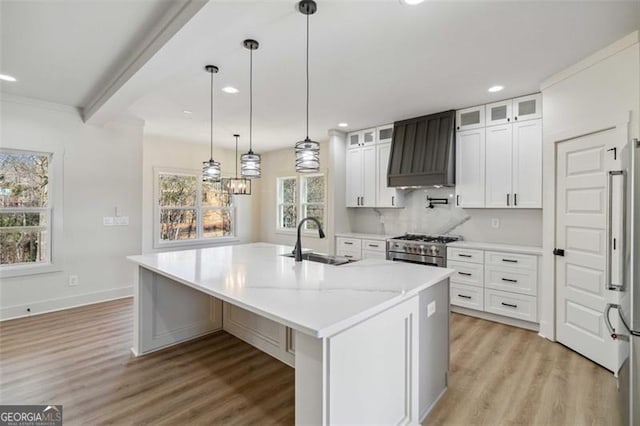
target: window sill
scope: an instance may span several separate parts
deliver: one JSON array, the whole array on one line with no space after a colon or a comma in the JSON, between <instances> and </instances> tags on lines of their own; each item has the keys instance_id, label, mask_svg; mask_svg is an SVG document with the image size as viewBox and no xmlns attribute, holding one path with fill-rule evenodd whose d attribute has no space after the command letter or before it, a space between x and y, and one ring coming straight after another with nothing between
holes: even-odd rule
<instances>
[{"instance_id":1,"label":"window sill","mask_svg":"<svg viewBox=\"0 0 640 426\"><path fill-rule=\"evenodd\" d=\"M219 246L234 243L240 242L240 238L236 236L231 236L229 237L221 237L213 239L203 240L190 241L186 242L184 241L166 242L156 242L153 248L157 250L178 249L203 248L210 246Z\"/></svg>"},{"instance_id":2,"label":"window sill","mask_svg":"<svg viewBox=\"0 0 640 426\"><path fill-rule=\"evenodd\" d=\"M8 278L25 276L49 273L58 272L62 271L61 267L55 264L49 263L45 264L24 265L8 266L4 266L0 268L0 277L4 278Z\"/></svg>"}]
</instances>

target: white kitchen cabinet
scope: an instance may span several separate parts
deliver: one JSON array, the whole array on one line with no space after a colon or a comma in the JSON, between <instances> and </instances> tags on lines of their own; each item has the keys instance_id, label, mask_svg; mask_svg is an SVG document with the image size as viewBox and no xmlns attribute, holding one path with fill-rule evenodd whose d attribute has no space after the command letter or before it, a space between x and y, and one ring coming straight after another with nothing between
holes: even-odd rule
<instances>
[{"instance_id":1,"label":"white kitchen cabinet","mask_svg":"<svg viewBox=\"0 0 640 426\"><path fill-rule=\"evenodd\" d=\"M495 126L486 128L486 162L485 191L485 207L490 208L499 208L510 207L513 201L512 194L512 124L505 124L507 125Z\"/></svg>"},{"instance_id":2,"label":"white kitchen cabinet","mask_svg":"<svg viewBox=\"0 0 640 426\"><path fill-rule=\"evenodd\" d=\"M529 95L513 99L513 122L520 122L528 120L538 119L542 118L542 93L537 93L535 94Z\"/></svg>"},{"instance_id":3,"label":"white kitchen cabinet","mask_svg":"<svg viewBox=\"0 0 640 426\"><path fill-rule=\"evenodd\" d=\"M542 119L513 123L513 172L512 183L513 201L512 206L516 208L542 208Z\"/></svg>"},{"instance_id":4,"label":"white kitchen cabinet","mask_svg":"<svg viewBox=\"0 0 640 426\"><path fill-rule=\"evenodd\" d=\"M456 111L456 131L464 131L474 129L483 128L485 125L485 106L481 105Z\"/></svg>"},{"instance_id":5,"label":"white kitchen cabinet","mask_svg":"<svg viewBox=\"0 0 640 426\"><path fill-rule=\"evenodd\" d=\"M460 207L475 208L479 208L484 207L485 169L485 128L480 128L457 133L456 148L456 206Z\"/></svg>"},{"instance_id":6,"label":"white kitchen cabinet","mask_svg":"<svg viewBox=\"0 0 640 426\"><path fill-rule=\"evenodd\" d=\"M503 101L497 102L485 105L486 118L485 119L486 127L508 124L512 121L512 107L513 103L511 99Z\"/></svg>"},{"instance_id":7,"label":"white kitchen cabinet","mask_svg":"<svg viewBox=\"0 0 640 426\"><path fill-rule=\"evenodd\" d=\"M376 196L376 146L364 146L363 147L347 150L346 173L347 178L346 187L346 207L374 207Z\"/></svg>"},{"instance_id":8,"label":"white kitchen cabinet","mask_svg":"<svg viewBox=\"0 0 640 426\"><path fill-rule=\"evenodd\" d=\"M362 133L360 132L352 132L347 135L347 147L348 149L357 148L361 146L362 145L361 141Z\"/></svg>"},{"instance_id":9,"label":"white kitchen cabinet","mask_svg":"<svg viewBox=\"0 0 640 426\"><path fill-rule=\"evenodd\" d=\"M377 197L375 203L377 207L385 207L390 208L399 207L403 207L404 201L403 192L392 187L387 187L387 172L391 149L391 143L376 144L376 159L377 163L376 170Z\"/></svg>"},{"instance_id":10,"label":"white kitchen cabinet","mask_svg":"<svg viewBox=\"0 0 640 426\"><path fill-rule=\"evenodd\" d=\"M361 149L363 158L362 189L363 187L361 198L360 207L375 207L376 203L376 146L365 146Z\"/></svg>"},{"instance_id":11,"label":"white kitchen cabinet","mask_svg":"<svg viewBox=\"0 0 640 426\"><path fill-rule=\"evenodd\" d=\"M346 257L353 260L368 259L374 258L377 259L386 259L386 241L383 236L378 239L374 236L370 236L369 238L358 238L341 236L337 236L335 245L336 249L336 255Z\"/></svg>"}]
</instances>

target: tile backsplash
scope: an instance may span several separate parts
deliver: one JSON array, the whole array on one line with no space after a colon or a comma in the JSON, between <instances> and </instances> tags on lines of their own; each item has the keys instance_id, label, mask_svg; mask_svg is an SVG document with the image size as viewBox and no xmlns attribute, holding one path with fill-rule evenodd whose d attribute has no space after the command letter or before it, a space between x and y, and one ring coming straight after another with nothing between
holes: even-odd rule
<instances>
[{"instance_id":1,"label":"tile backsplash","mask_svg":"<svg viewBox=\"0 0 640 426\"><path fill-rule=\"evenodd\" d=\"M454 188L430 188L428 189L407 190L405 194L405 208L401 209L348 209L351 232L371 233L393 235L400 235L406 233L442 234L447 233L461 235L465 240L512 244L541 246L542 242L542 209L463 209L455 207ZM434 198L446 198L450 202L446 205L435 205L432 209L428 207L427 196ZM496 219L499 223L499 228L493 228L491 222Z\"/></svg>"}]
</instances>

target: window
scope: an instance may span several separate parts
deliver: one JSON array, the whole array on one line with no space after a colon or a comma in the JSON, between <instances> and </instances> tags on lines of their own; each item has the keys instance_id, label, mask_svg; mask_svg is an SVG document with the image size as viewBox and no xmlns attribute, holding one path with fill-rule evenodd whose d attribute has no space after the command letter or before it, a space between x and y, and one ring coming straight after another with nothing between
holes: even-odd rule
<instances>
[{"instance_id":1,"label":"window","mask_svg":"<svg viewBox=\"0 0 640 426\"><path fill-rule=\"evenodd\" d=\"M2 150L0 152L0 267L46 264L51 263L52 254L51 245L51 226L52 210L50 200L50 175L49 171L51 154L23 151Z\"/></svg>"},{"instance_id":2,"label":"window","mask_svg":"<svg viewBox=\"0 0 640 426\"><path fill-rule=\"evenodd\" d=\"M156 242L156 246L210 242L212 239L234 237L234 211L230 203L229 196L222 189L220 183L202 182L199 175L195 172L181 172L159 171L156 174L156 187L158 192Z\"/></svg>"},{"instance_id":3,"label":"window","mask_svg":"<svg viewBox=\"0 0 640 426\"><path fill-rule=\"evenodd\" d=\"M321 174L316 174L297 177L282 177L277 179L277 228L280 230L295 230L300 219L307 217L313 217L319 220L324 227L325 219L325 177ZM315 222L305 222L305 230L317 229Z\"/></svg>"}]
</instances>

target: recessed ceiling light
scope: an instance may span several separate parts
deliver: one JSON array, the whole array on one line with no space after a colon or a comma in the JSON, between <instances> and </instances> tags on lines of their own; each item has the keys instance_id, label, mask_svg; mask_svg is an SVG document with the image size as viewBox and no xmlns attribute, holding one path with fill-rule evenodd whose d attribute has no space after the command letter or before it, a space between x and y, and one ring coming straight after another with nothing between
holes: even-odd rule
<instances>
[{"instance_id":1,"label":"recessed ceiling light","mask_svg":"<svg viewBox=\"0 0 640 426\"><path fill-rule=\"evenodd\" d=\"M9 75L0 74L0 80L11 82L15 82L18 80L14 77Z\"/></svg>"},{"instance_id":2,"label":"recessed ceiling light","mask_svg":"<svg viewBox=\"0 0 640 426\"><path fill-rule=\"evenodd\" d=\"M487 90L492 93L493 93L501 91L505 88L504 87L500 85L496 85L491 87Z\"/></svg>"},{"instance_id":3,"label":"recessed ceiling light","mask_svg":"<svg viewBox=\"0 0 640 426\"><path fill-rule=\"evenodd\" d=\"M240 91L236 88L231 86L225 86L227 87L223 87L222 90L223 92L231 94L235 94L239 92Z\"/></svg>"},{"instance_id":4,"label":"recessed ceiling light","mask_svg":"<svg viewBox=\"0 0 640 426\"><path fill-rule=\"evenodd\" d=\"M187 114L192 114L192 111L188 110L183 110L183 113L189 115Z\"/></svg>"},{"instance_id":5,"label":"recessed ceiling light","mask_svg":"<svg viewBox=\"0 0 640 426\"><path fill-rule=\"evenodd\" d=\"M416 5L421 3L425 0L400 0L401 3L407 5Z\"/></svg>"},{"instance_id":6,"label":"recessed ceiling light","mask_svg":"<svg viewBox=\"0 0 640 426\"><path fill-rule=\"evenodd\" d=\"M337 124L339 125L337 126L342 127L348 127L348 123L342 122Z\"/></svg>"}]
</instances>

